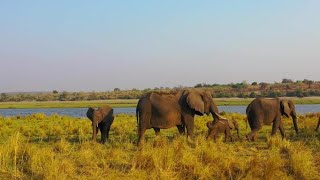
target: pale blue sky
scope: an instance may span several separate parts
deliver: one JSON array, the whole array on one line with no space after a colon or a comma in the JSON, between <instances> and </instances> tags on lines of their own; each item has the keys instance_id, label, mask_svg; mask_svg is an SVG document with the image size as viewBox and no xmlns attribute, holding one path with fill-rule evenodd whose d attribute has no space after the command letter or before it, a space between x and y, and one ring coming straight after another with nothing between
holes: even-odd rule
<instances>
[{"instance_id":1,"label":"pale blue sky","mask_svg":"<svg viewBox=\"0 0 320 180\"><path fill-rule=\"evenodd\" d=\"M320 1L313 0L307 1L298 0L268 1L177 1L168 0L154 1L82 1L78 0L58 1L19 1L0 1L0 92L17 91L50 91L54 89L72 91L100 91L111 90L116 87L123 89L183 86L192 86L198 83L226 83L246 81L270 82L279 81L283 78L320 80L320 73L319 69L320 61Z\"/></svg>"}]
</instances>

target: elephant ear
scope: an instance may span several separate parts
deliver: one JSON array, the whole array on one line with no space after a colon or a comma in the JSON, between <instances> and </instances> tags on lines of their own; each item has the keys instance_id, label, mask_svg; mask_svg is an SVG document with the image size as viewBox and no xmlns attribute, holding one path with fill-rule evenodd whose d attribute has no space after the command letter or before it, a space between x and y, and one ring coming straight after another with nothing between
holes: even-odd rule
<instances>
[{"instance_id":1,"label":"elephant ear","mask_svg":"<svg viewBox=\"0 0 320 180\"><path fill-rule=\"evenodd\" d=\"M207 127L210 129L212 129L213 128L212 123L211 121L210 121L206 123Z\"/></svg>"},{"instance_id":2,"label":"elephant ear","mask_svg":"<svg viewBox=\"0 0 320 180\"><path fill-rule=\"evenodd\" d=\"M93 118L94 108L90 107L89 108L86 114L88 118L92 121L93 121Z\"/></svg>"},{"instance_id":3,"label":"elephant ear","mask_svg":"<svg viewBox=\"0 0 320 180\"><path fill-rule=\"evenodd\" d=\"M204 112L204 103L200 94L192 91L187 95L187 103L191 109L193 109L197 112L203 114Z\"/></svg>"},{"instance_id":4,"label":"elephant ear","mask_svg":"<svg viewBox=\"0 0 320 180\"><path fill-rule=\"evenodd\" d=\"M290 112L291 112L288 102L289 101L283 100L280 101L281 107L281 109L284 114L288 117L290 116Z\"/></svg>"}]
</instances>

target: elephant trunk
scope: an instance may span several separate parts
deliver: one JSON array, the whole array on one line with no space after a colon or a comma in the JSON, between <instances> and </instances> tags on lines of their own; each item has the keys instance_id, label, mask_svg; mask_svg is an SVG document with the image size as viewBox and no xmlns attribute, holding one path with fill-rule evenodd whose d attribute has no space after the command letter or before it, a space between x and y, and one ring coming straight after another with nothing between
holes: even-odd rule
<instances>
[{"instance_id":1,"label":"elephant trunk","mask_svg":"<svg viewBox=\"0 0 320 180\"><path fill-rule=\"evenodd\" d=\"M218 109L216 105L212 102L212 104L210 106L210 112L212 115L214 119L214 121L218 121L220 119L226 120L227 119L219 115Z\"/></svg>"},{"instance_id":2,"label":"elephant trunk","mask_svg":"<svg viewBox=\"0 0 320 180\"><path fill-rule=\"evenodd\" d=\"M92 124L93 132L92 140L95 141L96 141L97 132L97 128L98 124L96 120L93 120Z\"/></svg>"}]
</instances>

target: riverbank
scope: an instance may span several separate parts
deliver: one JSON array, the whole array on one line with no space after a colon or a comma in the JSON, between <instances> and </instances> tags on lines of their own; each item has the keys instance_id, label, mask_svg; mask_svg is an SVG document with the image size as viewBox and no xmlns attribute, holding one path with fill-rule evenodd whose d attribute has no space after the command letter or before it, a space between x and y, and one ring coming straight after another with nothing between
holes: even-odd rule
<instances>
[{"instance_id":1,"label":"riverbank","mask_svg":"<svg viewBox=\"0 0 320 180\"><path fill-rule=\"evenodd\" d=\"M115 108L126 107L136 107L136 105L138 101L138 99L131 99L127 100L121 99L118 99L114 100L107 100L85 101L48 101L40 102L36 101L32 102L1 102L0 105L0 109L4 109L8 108L12 109L23 108L77 108L98 107L107 104ZM224 106L230 106L247 105L254 99L252 98L245 98L247 99L239 98L214 98L214 102L215 101L217 105ZM295 104L320 104L320 97L307 97L303 98L286 98L288 99L292 99L293 100Z\"/></svg>"}]
</instances>

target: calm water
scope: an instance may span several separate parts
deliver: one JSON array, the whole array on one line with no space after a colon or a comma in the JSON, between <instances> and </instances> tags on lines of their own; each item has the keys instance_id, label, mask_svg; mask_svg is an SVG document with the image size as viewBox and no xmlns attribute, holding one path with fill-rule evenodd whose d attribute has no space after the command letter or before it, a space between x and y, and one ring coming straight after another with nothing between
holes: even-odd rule
<instances>
[{"instance_id":1,"label":"calm water","mask_svg":"<svg viewBox=\"0 0 320 180\"><path fill-rule=\"evenodd\" d=\"M66 115L77 117L86 117L86 114L87 108L49 108L47 109L0 109L0 115L5 116L23 115L27 115L35 113L44 113L47 115L55 114ZM320 104L316 104L312 105L296 105L296 111L301 114L304 114L310 112L320 112ZM219 106L219 111L232 112L240 113L245 114L245 112L246 106ZM135 108L114 108L114 113L117 114L121 113L130 114L135 114Z\"/></svg>"}]
</instances>

